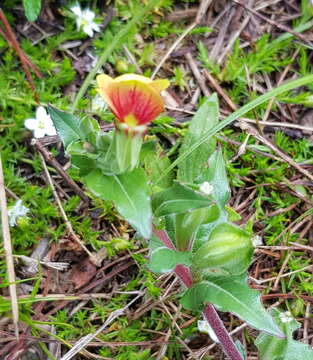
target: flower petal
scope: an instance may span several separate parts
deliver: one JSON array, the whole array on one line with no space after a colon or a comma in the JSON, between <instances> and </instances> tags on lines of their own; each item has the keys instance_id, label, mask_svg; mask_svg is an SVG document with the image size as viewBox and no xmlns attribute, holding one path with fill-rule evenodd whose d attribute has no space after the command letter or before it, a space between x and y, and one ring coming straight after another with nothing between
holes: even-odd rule
<instances>
[{"instance_id":1,"label":"flower petal","mask_svg":"<svg viewBox=\"0 0 313 360\"><path fill-rule=\"evenodd\" d=\"M31 119L27 119L24 121L24 125L27 129L31 130L35 130L38 126L38 120L33 118L29 118Z\"/></svg>"},{"instance_id":2,"label":"flower petal","mask_svg":"<svg viewBox=\"0 0 313 360\"><path fill-rule=\"evenodd\" d=\"M82 15L82 11L80 6L79 5L79 4L72 6L70 9L73 13L79 17L83 16Z\"/></svg>"},{"instance_id":3,"label":"flower petal","mask_svg":"<svg viewBox=\"0 0 313 360\"><path fill-rule=\"evenodd\" d=\"M108 105L115 114L117 110L116 109L108 94L108 90L110 86L114 81L111 77L105 74L101 74L96 77L99 88L98 89L99 94L103 97L104 100Z\"/></svg>"},{"instance_id":4,"label":"flower petal","mask_svg":"<svg viewBox=\"0 0 313 360\"><path fill-rule=\"evenodd\" d=\"M41 138L45 136L45 129L39 128L38 128L34 129L33 137L34 136L36 138Z\"/></svg>"},{"instance_id":5,"label":"flower petal","mask_svg":"<svg viewBox=\"0 0 313 360\"><path fill-rule=\"evenodd\" d=\"M90 24L86 24L88 25L83 26L83 30L89 37L93 37L93 33L94 35L93 31L92 26L91 28Z\"/></svg>"},{"instance_id":6,"label":"flower petal","mask_svg":"<svg viewBox=\"0 0 313 360\"><path fill-rule=\"evenodd\" d=\"M90 22L90 26L94 31L99 32L100 32L100 28L99 25L94 22L92 22L91 24Z\"/></svg>"},{"instance_id":7,"label":"flower petal","mask_svg":"<svg viewBox=\"0 0 313 360\"><path fill-rule=\"evenodd\" d=\"M50 121L46 123L45 130L45 134L51 136L56 135L57 133L53 123L51 119L50 120Z\"/></svg>"},{"instance_id":8,"label":"flower petal","mask_svg":"<svg viewBox=\"0 0 313 360\"><path fill-rule=\"evenodd\" d=\"M152 87L158 92L160 92L164 90L169 87L170 83L167 79L157 79L159 80L155 80L149 85Z\"/></svg>"},{"instance_id":9,"label":"flower petal","mask_svg":"<svg viewBox=\"0 0 313 360\"><path fill-rule=\"evenodd\" d=\"M160 92L169 86L169 81L165 79L156 80L154 81L144 76L136 74L125 74L114 79L104 74L102 74L97 77L98 87L99 85L98 91L110 108L120 122L124 122L129 126L134 126L143 125L151 121L159 115L163 111L164 105Z\"/></svg>"},{"instance_id":10,"label":"flower petal","mask_svg":"<svg viewBox=\"0 0 313 360\"><path fill-rule=\"evenodd\" d=\"M87 8L87 9L84 10L82 14L82 17L88 22L92 22L93 18L94 20L95 14L92 10L91 10Z\"/></svg>"},{"instance_id":11,"label":"flower petal","mask_svg":"<svg viewBox=\"0 0 313 360\"><path fill-rule=\"evenodd\" d=\"M112 110L120 121L128 123L128 119L130 126L142 125L148 123L158 116L163 110L163 101L161 95L148 85L148 84L134 80L126 81L112 82L107 89L107 96L113 105ZM134 117L136 121L134 125ZM110 105L108 101L106 102Z\"/></svg>"},{"instance_id":12,"label":"flower petal","mask_svg":"<svg viewBox=\"0 0 313 360\"><path fill-rule=\"evenodd\" d=\"M124 74L115 78L114 81L115 82L129 81L132 80L140 82L147 84L151 84L153 81L149 78L142 75L134 74L130 74L130 73L128 74Z\"/></svg>"},{"instance_id":13,"label":"flower petal","mask_svg":"<svg viewBox=\"0 0 313 360\"><path fill-rule=\"evenodd\" d=\"M47 114L46 110L43 106L39 106L36 110L36 119L40 120L44 120L47 116Z\"/></svg>"}]
</instances>

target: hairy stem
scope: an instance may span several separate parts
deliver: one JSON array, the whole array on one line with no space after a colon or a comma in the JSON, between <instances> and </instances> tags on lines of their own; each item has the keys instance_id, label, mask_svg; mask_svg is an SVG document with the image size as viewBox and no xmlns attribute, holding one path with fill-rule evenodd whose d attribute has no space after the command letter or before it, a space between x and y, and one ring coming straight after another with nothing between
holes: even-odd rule
<instances>
[{"instance_id":1,"label":"hairy stem","mask_svg":"<svg viewBox=\"0 0 313 360\"><path fill-rule=\"evenodd\" d=\"M219 316L215 308L212 304L207 304L204 309L203 314L205 318L211 327L214 331L223 348L224 353L232 360L244 360L241 354L234 343L228 332Z\"/></svg>"},{"instance_id":2,"label":"hairy stem","mask_svg":"<svg viewBox=\"0 0 313 360\"><path fill-rule=\"evenodd\" d=\"M225 354L232 360L243 360L243 358L218 315L213 305L211 304L207 304L203 312L205 318L211 327L214 331L220 343ZM193 283L192 277L189 268L182 265L177 265L174 271L176 274L182 281L186 287L191 287ZM153 229L154 233L168 248L175 249L174 245L172 243L167 234L164 230L159 230Z\"/></svg>"}]
</instances>

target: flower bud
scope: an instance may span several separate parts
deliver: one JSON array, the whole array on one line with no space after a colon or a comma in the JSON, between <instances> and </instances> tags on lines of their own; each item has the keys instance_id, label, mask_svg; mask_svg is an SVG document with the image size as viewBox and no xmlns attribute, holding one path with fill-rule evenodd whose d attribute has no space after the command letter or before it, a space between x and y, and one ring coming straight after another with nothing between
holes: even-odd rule
<instances>
[{"instance_id":1,"label":"flower bud","mask_svg":"<svg viewBox=\"0 0 313 360\"><path fill-rule=\"evenodd\" d=\"M207 242L200 247L195 253L193 259L193 266L195 270L199 270L216 274L216 275L225 274L239 274L245 271L250 264L253 251L253 247L250 235L239 227L226 223L221 223L214 228L210 234Z\"/></svg>"},{"instance_id":2,"label":"flower bud","mask_svg":"<svg viewBox=\"0 0 313 360\"><path fill-rule=\"evenodd\" d=\"M129 68L128 64L123 60L118 60L115 65L115 68L118 73L123 74L128 72L128 68Z\"/></svg>"}]
</instances>

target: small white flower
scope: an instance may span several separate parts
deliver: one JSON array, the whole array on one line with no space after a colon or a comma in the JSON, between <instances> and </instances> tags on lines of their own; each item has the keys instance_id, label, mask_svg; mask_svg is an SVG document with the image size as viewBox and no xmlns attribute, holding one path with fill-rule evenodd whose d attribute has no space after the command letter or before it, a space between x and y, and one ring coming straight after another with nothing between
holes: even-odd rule
<instances>
[{"instance_id":1,"label":"small white flower","mask_svg":"<svg viewBox=\"0 0 313 360\"><path fill-rule=\"evenodd\" d=\"M214 331L208 323L207 321L203 320L198 320L197 325L200 332L208 334L215 343L219 343L219 341Z\"/></svg>"},{"instance_id":2,"label":"small white flower","mask_svg":"<svg viewBox=\"0 0 313 360\"><path fill-rule=\"evenodd\" d=\"M30 210L26 207L22 205L22 200L18 200L13 207L8 210L9 221L9 225L13 227L17 224L18 217L19 218L25 216L29 211Z\"/></svg>"},{"instance_id":3,"label":"small white flower","mask_svg":"<svg viewBox=\"0 0 313 360\"><path fill-rule=\"evenodd\" d=\"M279 317L282 323L288 323L292 321L293 321L293 319L290 312L288 311L284 312L283 312L279 314Z\"/></svg>"},{"instance_id":4,"label":"small white flower","mask_svg":"<svg viewBox=\"0 0 313 360\"><path fill-rule=\"evenodd\" d=\"M39 106L36 111L36 118L34 118L26 119L24 123L25 127L33 131L33 136L36 138L40 138L45 136L46 135L57 135L56 130L51 119L50 115L48 114L43 106Z\"/></svg>"},{"instance_id":5,"label":"small white flower","mask_svg":"<svg viewBox=\"0 0 313 360\"><path fill-rule=\"evenodd\" d=\"M199 190L206 195L210 195L212 193L213 189L213 186L208 182L206 181L201 184L200 183Z\"/></svg>"},{"instance_id":6,"label":"small white flower","mask_svg":"<svg viewBox=\"0 0 313 360\"><path fill-rule=\"evenodd\" d=\"M261 236L257 235L256 235L252 237L252 243L254 247L260 246L263 245L263 241Z\"/></svg>"},{"instance_id":7,"label":"small white flower","mask_svg":"<svg viewBox=\"0 0 313 360\"><path fill-rule=\"evenodd\" d=\"M73 6L69 9L76 15L76 23L78 31L81 28L89 37L93 37L94 31L99 33L100 29L100 28L98 24L96 24L93 20L95 17L95 13L89 9L82 10L79 4L77 4Z\"/></svg>"},{"instance_id":8,"label":"small white flower","mask_svg":"<svg viewBox=\"0 0 313 360\"><path fill-rule=\"evenodd\" d=\"M106 109L107 108L107 104L106 103L103 99L98 93L92 100L91 103L91 109L93 112L98 111L102 111Z\"/></svg>"}]
</instances>

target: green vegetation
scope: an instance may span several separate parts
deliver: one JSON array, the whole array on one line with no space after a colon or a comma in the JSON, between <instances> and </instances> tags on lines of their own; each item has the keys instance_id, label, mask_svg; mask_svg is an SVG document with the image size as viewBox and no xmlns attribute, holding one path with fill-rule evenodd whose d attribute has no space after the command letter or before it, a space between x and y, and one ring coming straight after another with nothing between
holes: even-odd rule
<instances>
[{"instance_id":1,"label":"green vegetation","mask_svg":"<svg viewBox=\"0 0 313 360\"><path fill-rule=\"evenodd\" d=\"M38 307L45 299L45 288L51 294L80 293L72 284L70 271L63 271L60 280L56 271L40 265L36 274L24 274L21 268L24 261L16 256L17 282L31 287L26 290L29 299L19 298L19 319L30 328L30 335L41 338L50 335L67 350L80 338L97 330L113 311L124 308L132 299L141 294L136 303L126 314L114 320L104 332L96 337L106 345L86 348L101 359L154 359L168 333L166 353L162 359L188 359L188 351L175 339L189 340L196 335L198 314L177 309L178 304L175 287L169 288L173 278L158 277L148 271L146 245L135 236L133 229L117 213L111 202L101 201L84 189L92 200L87 208L52 166L48 164L49 171L55 181L62 205L75 233L92 253L106 248L105 264L118 262L97 276L105 276L122 264L118 259L126 256L131 265L115 275L98 290L94 287L86 293L106 293L109 298L96 296L75 309L81 301L70 301L59 310L48 314L61 301L47 301L43 310ZM280 279L277 289L272 290L275 280L262 283L259 287L264 295L276 292L287 296L265 300L267 305L279 300L283 310L287 310L302 323L307 314L305 296L313 296L312 276L310 251L301 249L301 245L312 246L312 233L308 230L313 200L311 182L266 146L252 136L248 138L245 151L237 158L239 147L246 139L247 135L235 126L224 129L217 138L223 146L232 193L231 205L242 216L238 224L250 224L266 246L291 246L296 242L299 246L289 251L259 248L255 254L256 260L250 270L252 278L263 279L276 276L284 263L284 273L295 272ZM86 93L77 95L85 78L95 66L92 58L97 59L106 54L97 65L110 75L137 71L124 48L130 52L145 75L149 76L166 51L189 24L185 19L174 23L163 19L167 14L178 6L197 7L198 1L161 0L144 19L132 25L115 45L111 46L120 30L125 28L147 2L119 0L114 5L115 11L106 28L90 40L82 30L78 31L74 19L69 16L69 8L61 7L56 18L63 28L53 27L42 34L35 28L18 39L23 51L42 73L43 78L33 77L39 103L45 106L50 104L69 113L76 98L79 117L93 117L106 127L112 120L112 114L106 111L92 109L95 92L94 78L90 78ZM71 239L48 182L36 147L30 144L31 132L24 127L24 119L33 118L38 105L15 50L0 36L0 146L9 208L20 198L30 212L16 226L10 228L14 255L30 256L43 238L49 241L48 249L56 252L55 261L68 262L73 266L81 262L85 255ZM270 89L267 80L275 87L282 71L291 66L284 80L312 74L310 48L291 37L284 39L266 34L259 37L247 47L241 48L243 40L238 38L222 65L211 60L205 41L213 29L201 25L186 37L182 46L194 47L193 56L198 62L199 69L206 69L217 81L235 105L239 107L255 99ZM149 134L152 140L159 138L163 147L158 150L160 154L160 172L164 175L169 164L163 155L166 151L173 160L179 156L177 146L185 134L190 115L169 110L154 123ZM272 134L262 133L297 163L312 173L313 143L305 132L275 126ZM171 79L172 88L182 107L190 102L191 97L198 85L183 56L171 56L157 76ZM306 100L312 95L313 87L312 83L278 95L272 106L273 119L277 122L294 122L294 117L300 119L303 113L302 104L313 106ZM11 317L6 264L3 247L0 247L0 317ZM21 13L21 1L4 0L1 6L15 32ZM65 168L69 160L60 144L54 143L46 147ZM262 120L268 106L267 100L243 116ZM296 27L311 20L312 13L303 10L301 17L287 24ZM248 351L256 351L249 332L244 332ZM41 349L50 359L54 359L46 342L39 342ZM73 167L67 172L73 180L79 183L78 171ZM220 97L221 107L226 115L231 111ZM225 317L234 328L240 324L239 320ZM100 24L106 17L94 6ZM215 347L211 354L213 360L222 356ZM82 7L93 6L94 1L81 1ZM197 100L196 106L205 102L202 94ZM309 314L309 329L312 335L312 315ZM80 55L76 47L87 45ZM72 50L69 44L76 41L80 43ZM288 120L282 120L281 105ZM147 157L147 166L156 166ZM307 1L302 1L302 8L307 10ZM51 335L51 326L55 327L55 335ZM114 347L107 346L106 342L113 342ZM85 359L84 355L77 355L77 359ZM86 47L93 56L88 58ZM143 313L135 317L137 309ZM261 266L263 260L267 265Z\"/></svg>"}]
</instances>

